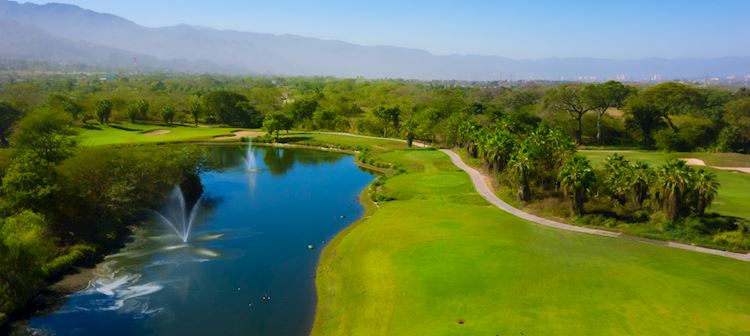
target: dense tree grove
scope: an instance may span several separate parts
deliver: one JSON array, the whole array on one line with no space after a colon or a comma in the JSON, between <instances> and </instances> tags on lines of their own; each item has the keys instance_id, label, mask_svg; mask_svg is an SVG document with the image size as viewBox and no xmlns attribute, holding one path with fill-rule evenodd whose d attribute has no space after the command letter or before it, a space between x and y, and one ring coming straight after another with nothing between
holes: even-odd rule
<instances>
[{"instance_id":1,"label":"dense tree grove","mask_svg":"<svg viewBox=\"0 0 750 336\"><path fill-rule=\"evenodd\" d=\"M28 112L16 123L10 142L11 148L0 153L9 160L0 160L0 268L0 318L20 308L51 279L66 271L72 266L92 258L97 252L105 252L117 245L129 226L145 218L149 210L158 206L163 200L167 191L175 184L182 184L194 193L201 193L198 175L207 162L202 148L185 146L159 146L108 148L77 148L75 140L76 130L75 122L69 113L49 106L41 106Z\"/></svg>"}]
</instances>

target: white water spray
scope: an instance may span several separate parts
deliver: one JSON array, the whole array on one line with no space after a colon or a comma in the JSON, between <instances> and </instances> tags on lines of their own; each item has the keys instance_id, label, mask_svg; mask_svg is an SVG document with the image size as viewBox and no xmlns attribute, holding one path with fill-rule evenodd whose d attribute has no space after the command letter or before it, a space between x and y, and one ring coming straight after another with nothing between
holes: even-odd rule
<instances>
[{"instance_id":1,"label":"white water spray","mask_svg":"<svg viewBox=\"0 0 750 336\"><path fill-rule=\"evenodd\" d=\"M164 214L156 212L158 218L165 224L172 229L179 238L185 243L189 240L192 229L202 198L199 198L190 211L186 210L186 202L182 191L179 186L175 186L171 193L164 211Z\"/></svg>"}]
</instances>

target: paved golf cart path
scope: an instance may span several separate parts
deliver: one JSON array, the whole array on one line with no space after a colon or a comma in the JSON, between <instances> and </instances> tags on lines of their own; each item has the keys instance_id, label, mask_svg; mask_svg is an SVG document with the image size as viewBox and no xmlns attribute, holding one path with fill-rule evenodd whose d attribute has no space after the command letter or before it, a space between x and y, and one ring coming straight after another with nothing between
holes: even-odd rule
<instances>
[{"instance_id":1,"label":"paved golf cart path","mask_svg":"<svg viewBox=\"0 0 750 336\"><path fill-rule=\"evenodd\" d=\"M534 223L558 229L601 236L631 240L656 245L682 249L702 253L722 256L748 262L750 262L750 253L744 254L696 246L687 244L665 241L656 240L628 235L622 233L596 229L576 226L558 222L537 216L520 210L505 202L495 195L491 187L490 178L486 176L479 171L467 165L458 154L451 150L447 149L440 149L440 151L448 155L454 165L466 172L470 177L477 192L490 203L500 209L518 217ZM381 139L396 141L405 143L406 141L402 139L375 137L345 133L323 132L318 132L325 134L332 134L374 139ZM416 147L428 147L423 143L413 142Z\"/></svg>"}]
</instances>

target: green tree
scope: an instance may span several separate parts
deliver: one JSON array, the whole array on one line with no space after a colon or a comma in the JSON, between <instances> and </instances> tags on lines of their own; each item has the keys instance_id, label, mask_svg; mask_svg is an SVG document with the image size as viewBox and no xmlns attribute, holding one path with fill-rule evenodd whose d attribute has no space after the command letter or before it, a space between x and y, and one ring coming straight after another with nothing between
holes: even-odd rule
<instances>
[{"instance_id":1,"label":"green tree","mask_svg":"<svg viewBox=\"0 0 750 336\"><path fill-rule=\"evenodd\" d=\"M694 210L694 214L698 216L703 216L707 207L712 203L715 196L717 195L720 185L715 174L703 169L698 169L694 174L690 186L692 195L695 199Z\"/></svg>"},{"instance_id":2,"label":"green tree","mask_svg":"<svg viewBox=\"0 0 750 336\"><path fill-rule=\"evenodd\" d=\"M637 98L630 101L627 106L626 127L632 131L636 131L640 132L642 139L642 144L645 146L650 147L654 145L653 133L664 126L665 122L662 117L662 114L656 106L640 99Z\"/></svg>"},{"instance_id":3,"label":"green tree","mask_svg":"<svg viewBox=\"0 0 750 336\"><path fill-rule=\"evenodd\" d=\"M531 181L533 178L536 171L536 168L533 155L527 143L525 141L516 152L515 152L508 165L511 178L513 179L518 188L517 199L525 202L531 200Z\"/></svg>"},{"instance_id":4,"label":"green tree","mask_svg":"<svg viewBox=\"0 0 750 336\"><path fill-rule=\"evenodd\" d=\"M0 219L0 270L0 312L10 312L23 306L36 292L44 282L46 275L44 271L44 264L54 256L55 246L45 230L46 223L44 217L31 211L24 211L4 219Z\"/></svg>"},{"instance_id":5,"label":"green tree","mask_svg":"<svg viewBox=\"0 0 750 336\"><path fill-rule=\"evenodd\" d=\"M389 126L393 126L395 131L398 132L400 121L401 110L398 106L389 107L381 106L377 106L373 111L373 115L381 121L384 125L383 130L383 136L387 138Z\"/></svg>"},{"instance_id":6,"label":"green tree","mask_svg":"<svg viewBox=\"0 0 750 336\"><path fill-rule=\"evenodd\" d=\"M95 106L95 110L97 118L100 124L108 124L113 108L113 103L109 100L105 99L97 102Z\"/></svg>"},{"instance_id":7,"label":"green tree","mask_svg":"<svg viewBox=\"0 0 750 336\"><path fill-rule=\"evenodd\" d=\"M228 125L236 125L245 126L251 121L244 108L246 106L242 104L248 101L245 96L231 91L223 90L216 90L208 93L202 96L203 106L210 118L216 118L222 123Z\"/></svg>"},{"instance_id":8,"label":"green tree","mask_svg":"<svg viewBox=\"0 0 750 336\"><path fill-rule=\"evenodd\" d=\"M41 108L30 113L21 119L16 130L11 138L11 145L21 151L28 151L33 152L40 158L54 163L59 162L68 156L75 147L76 143L74 137L77 133L73 126L70 117L62 113L46 108Z\"/></svg>"},{"instance_id":9,"label":"green tree","mask_svg":"<svg viewBox=\"0 0 750 336\"><path fill-rule=\"evenodd\" d=\"M21 112L10 104L4 101L0 101L0 147L7 147L9 144L9 138L11 134L12 129L15 124L21 116Z\"/></svg>"},{"instance_id":10,"label":"green tree","mask_svg":"<svg viewBox=\"0 0 750 336\"><path fill-rule=\"evenodd\" d=\"M701 107L703 103L703 97L700 91L689 85L673 82L666 82L642 90L639 96L642 101L655 109L671 128L676 131L678 130L671 119L672 115L687 113Z\"/></svg>"},{"instance_id":11,"label":"green tree","mask_svg":"<svg viewBox=\"0 0 750 336\"><path fill-rule=\"evenodd\" d=\"M175 107L167 105L169 106L164 106L161 110L161 115L163 120L167 125L171 126L173 123L176 113L174 108Z\"/></svg>"},{"instance_id":12,"label":"green tree","mask_svg":"<svg viewBox=\"0 0 750 336\"><path fill-rule=\"evenodd\" d=\"M642 207L644 202L648 196L649 190L654 179L654 172L647 163L641 161L637 161L631 164L629 179L626 183L629 183L631 192L631 196L633 203L639 207Z\"/></svg>"},{"instance_id":13,"label":"green tree","mask_svg":"<svg viewBox=\"0 0 750 336\"><path fill-rule=\"evenodd\" d=\"M671 160L657 170L655 182L653 186L653 191L655 198L660 204L661 208L664 210L669 220L675 222L687 214L691 177L694 170L683 161L679 160Z\"/></svg>"},{"instance_id":14,"label":"green tree","mask_svg":"<svg viewBox=\"0 0 750 336\"><path fill-rule=\"evenodd\" d=\"M54 195L59 189L57 182L57 177L54 164L40 157L34 151L26 151L15 157L2 180L2 184L0 188L3 197L12 209L30 209L41 212L48 211L52 208Z\"/></svg>"},{"instance_id":15,"label":"green tree","mask_svg":"<svg viewBox=\"0 0 750 336\"><path fill-rule=\"evenodd\" d=\"M331 130L336 130L336 120L338 115L334 109L330 108L320 108L313 113L313 123L316 129Z\"/></svg>"},{"instance_id":16,"label":"green tree","mask_svg":"<svg viewBox=\"0 0 750 336\"><path fill-rule=\"evenodd\" d=\"M149 109L150 109L150 105L146 99L140 99L135 102L129 105L126 110L129 118L132 123L134 123L138 120L142 120L147 118Z\"/></svg>"},{"instance_id":17,"label":"green tree","mask_svg":"<svg viewBox=\"0 0 750 336\"><path fill-rule=\"evenodd\" d=\"M583 125L582 120L584 115L588 112L592 110L592 106L584 96L583 91L583 87L579 85L574 85L564 84L548 91L545 97L545 105L554 111L560 111L568 113L572 120L576 122L577 127L575 133L575 141L576 145L580 145L582 141Z\"/></svg>"},{"instance_id":18,"label":"green tree","mask_svg":"<svg viewBox=\"0 0 750 336\"><path fill-rule=\"evenodd\" d=\"M407 147L412 147L413 143L417 136L418 124L413 116L406 121L401 129L403 135L407 142Z\"/></svg>"},{"instance_id":19,"label":"green tree","mask_svg":"<svg viewBox=\"0 0 750 336\"><path fill-rule=\"evenodd\" d=\"M50 108L63 112L70 115L74 120L77 120L80 114L84 112L83 107L72 99L67 96L62 94L57 93L50 95L48 100L48 104Z\"/></svg>"},{"instance_id":20,"label":"green tree","mask_svg":"<svg viewBox=\"0 0 750 336\"><path fill-rule=\"evenodd\" d=\"M268 133L274 135L275 132L275 138L278 139L281 130L288 130L292 127L294 122L292 118L289 117L289 115L283 112L273 112L268 114L267 114L263 123L263 127Z\"/></svg>"},{"instance_id":21,"label":"green tree","mask_svg":"<svg viewBox=\"0 0 750 336\"><path fill-rule=\"evenodd\" d=\"M596 181L595 175L588 159L582 156L575 155L562 166L559 176L560 185L571 202L571 208L573 213L579 216L583 214L583 206L589 195Z\"/></svg>"},{"instance_id":22,"label":"green tree","mask_svg":"<svg viewBox=\"0 0 750 336\"><path fill-rule=\"evenodd\" d=\"M597 114L597 132L596 137L598 145L601 145L602 136L601 127L601 122L603 117L610 108L621 108L628 97L634 89L628 87L617 81L609 81L601 84L592 84L588 85L583 89L582 94L587 103Z\"/></svg>"},{"instance_id":23,"label":"green tree","mask_svg":"<svg viewBox=\"0 0 750 336\"><path fill-rule=\"evenodd\" d=\"M306 98L304 99L300 99L295 101L290 105L289 110L295 124L300 126L306 121L312 118L313 114L320 106L317 100L312 98Z\"/></svg>"},{"instance_id":24,"label":"green tree","mask_svg":"<svg viewBox=\"0 0 750 336\"><path fill-rule=\"evenodd\" d=\"M190 104L188 108L189 113L193 119L195 127L196 126L198 126L199 120L204 114L204 110L203 106L201 102L197 97L192 97L194 98L191 98Z\"/></svg>"},{"instance_id":25,"label":"green tree","mask_svg":"<svg viewBox=\"0 0 750 336\"><path fill-rule=\"evenodd\" d=\"M612 154L606 158L603 167L603 172L602 185L608 196L609 196L620 204L624 204L628 199L631 194L631 165L622 155L616 154Z\"/></svg>"}]
</instances>

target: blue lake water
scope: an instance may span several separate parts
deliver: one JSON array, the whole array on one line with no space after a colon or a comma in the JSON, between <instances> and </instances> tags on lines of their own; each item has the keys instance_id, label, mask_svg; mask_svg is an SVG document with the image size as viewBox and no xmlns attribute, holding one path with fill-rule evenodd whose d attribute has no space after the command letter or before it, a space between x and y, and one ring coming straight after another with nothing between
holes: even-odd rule
<instances>
[{"instance_id":1,"label":"blue lake water","mask_svg":"<svg viewBox=\"0 0 750 336\"><path fill-rule=\"evenodd\" d=\"M190 241L185 245L165 226L156 221L136 234L135 240L118 253L109 257L95 269L96 276L86 289L69 296L61 306L43 315L33 317L24 328L34 334L77 335L302 335L309 332L313 320L316 300L314 278L318 258L324 244L363 214L357 195L375 178L372 174L358 168L351 156L315 151L261 147L253 148L249 160L244 146L213 146L210 150L221 162L221 169L202 174L205 190ZM247 170L248 161L256 163L258 170Z\"/></svg>"}]
</instances>

